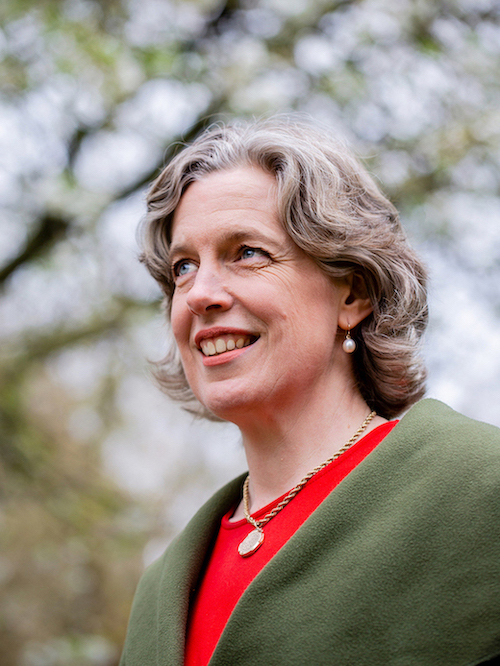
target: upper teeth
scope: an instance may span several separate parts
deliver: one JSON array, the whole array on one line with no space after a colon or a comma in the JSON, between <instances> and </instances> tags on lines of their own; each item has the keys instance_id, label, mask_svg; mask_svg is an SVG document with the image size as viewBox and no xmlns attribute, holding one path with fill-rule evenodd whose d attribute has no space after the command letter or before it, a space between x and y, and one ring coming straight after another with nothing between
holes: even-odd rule
<instances>
[{"instance_id":1,"label":"upper teeth","mask_svg":"<svg viewBox=\"0 0 500 666\"><path fill-rule=\"evenodd\" d=\"M201 344L201 350L205 356L210 356L223 353L237 348L239 349L249 345L251 340L250 337L224 335L226 336L202 341Z\"/></svg>"}]
</instances>

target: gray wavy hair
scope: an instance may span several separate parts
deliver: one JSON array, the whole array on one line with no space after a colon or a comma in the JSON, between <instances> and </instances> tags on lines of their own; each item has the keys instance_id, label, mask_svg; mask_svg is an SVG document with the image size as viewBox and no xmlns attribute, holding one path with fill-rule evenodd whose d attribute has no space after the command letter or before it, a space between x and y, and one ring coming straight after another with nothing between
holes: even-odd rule
<instances>
[{"instance_id":1,"label":"gray wavy hair","mask_svg":"<svg viewBox=\"0 0 500 666\"><path fill-rule=\"evenodd\" d=\"M283 226L295 243L314 260L327 275L337 280L355 274L363 279L374 311L352 331L359 345L353 355L353 369L358 388L370 408L386 418L394 418L424 395L426 372L419 354L420 340L428 321L426 269L407 241L395 208L381 192L366 170L345 146L303 119L282 116L262 121L212 126L175 156L152 184L147 197L147 211L142 228L142 260L163 291L165 309L169 317L174 286L169 258L170 233L174 211L189 184L209 173L247 165L258 166L275 177L277 184L278 209ZM190 411L214 419L213 415L197 401L187 382L176 346L172 345L167 357L157 364L156 376L163 390Z\"/></svg>"}]
</instances>

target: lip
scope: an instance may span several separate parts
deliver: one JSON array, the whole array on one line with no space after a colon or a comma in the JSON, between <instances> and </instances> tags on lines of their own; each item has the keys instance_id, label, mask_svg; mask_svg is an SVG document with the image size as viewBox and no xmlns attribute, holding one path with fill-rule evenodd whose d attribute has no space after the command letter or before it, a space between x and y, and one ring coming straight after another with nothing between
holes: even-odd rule
<instances>
[{"instance_id":1,"label":"lip","mask_svg":"<svg viewBox=\"0 0 500 666\"><path fill-rule=\"evenodd\" d=\"M243 329L228 327L212 327L212 328L200 330L194 337L194 342L197 348L201 351L201 342L206 339L214 338L226 335L230 335L259 338L259 336L250 331ZM233 352L225 352L229 354Z\"/></svg>"}]
</instances>

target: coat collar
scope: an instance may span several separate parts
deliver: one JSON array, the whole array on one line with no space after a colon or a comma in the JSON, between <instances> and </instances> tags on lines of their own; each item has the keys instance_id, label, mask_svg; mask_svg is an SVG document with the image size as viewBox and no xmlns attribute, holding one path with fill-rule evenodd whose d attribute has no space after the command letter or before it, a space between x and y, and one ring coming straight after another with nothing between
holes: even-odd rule
<instances>
[{"instance_id":1,"label":"coat collar","mask_svg":"<svg viewBox=\"0 0 500 666\"><path fill-rule=\"evenodd\" d=\"M243 474L220 489L197 513L178 537L172 543L158 563L162 569L159 581L158 590L157 634L158 638L157 653L157 664L163 666L181 665L184 661L184 644L189 605L205 561L206 553L210 551L219 529L221 517L233 507L241 497L242 484L246 474Z\"/></svg>"}]
</instances>

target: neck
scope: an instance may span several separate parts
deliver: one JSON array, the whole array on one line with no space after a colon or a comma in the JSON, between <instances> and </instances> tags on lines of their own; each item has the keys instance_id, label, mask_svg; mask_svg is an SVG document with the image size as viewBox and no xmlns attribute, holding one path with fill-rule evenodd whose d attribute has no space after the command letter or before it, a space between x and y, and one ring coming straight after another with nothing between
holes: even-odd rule
<instances>
[{"instance_id":1,"label":"neck","mask_svg":"<svg viewBox=\"0 0 500 666\"><path fill-rule=\"evenodd\" d=\"M357 391L353 389L342 392L339 400L315 400L313 395L305 399L303 393L300 405L286 406L261 414L259 419L250 419L240 424L250 475L250 512L256 511L290 490L312 469L332 456L345 445L371 411ZM370 423L363 435L381 424L385 420L377 416ZM232 519L237 520L243 517L243 509L240 505Z\"/></svg>"}]
</instances>

